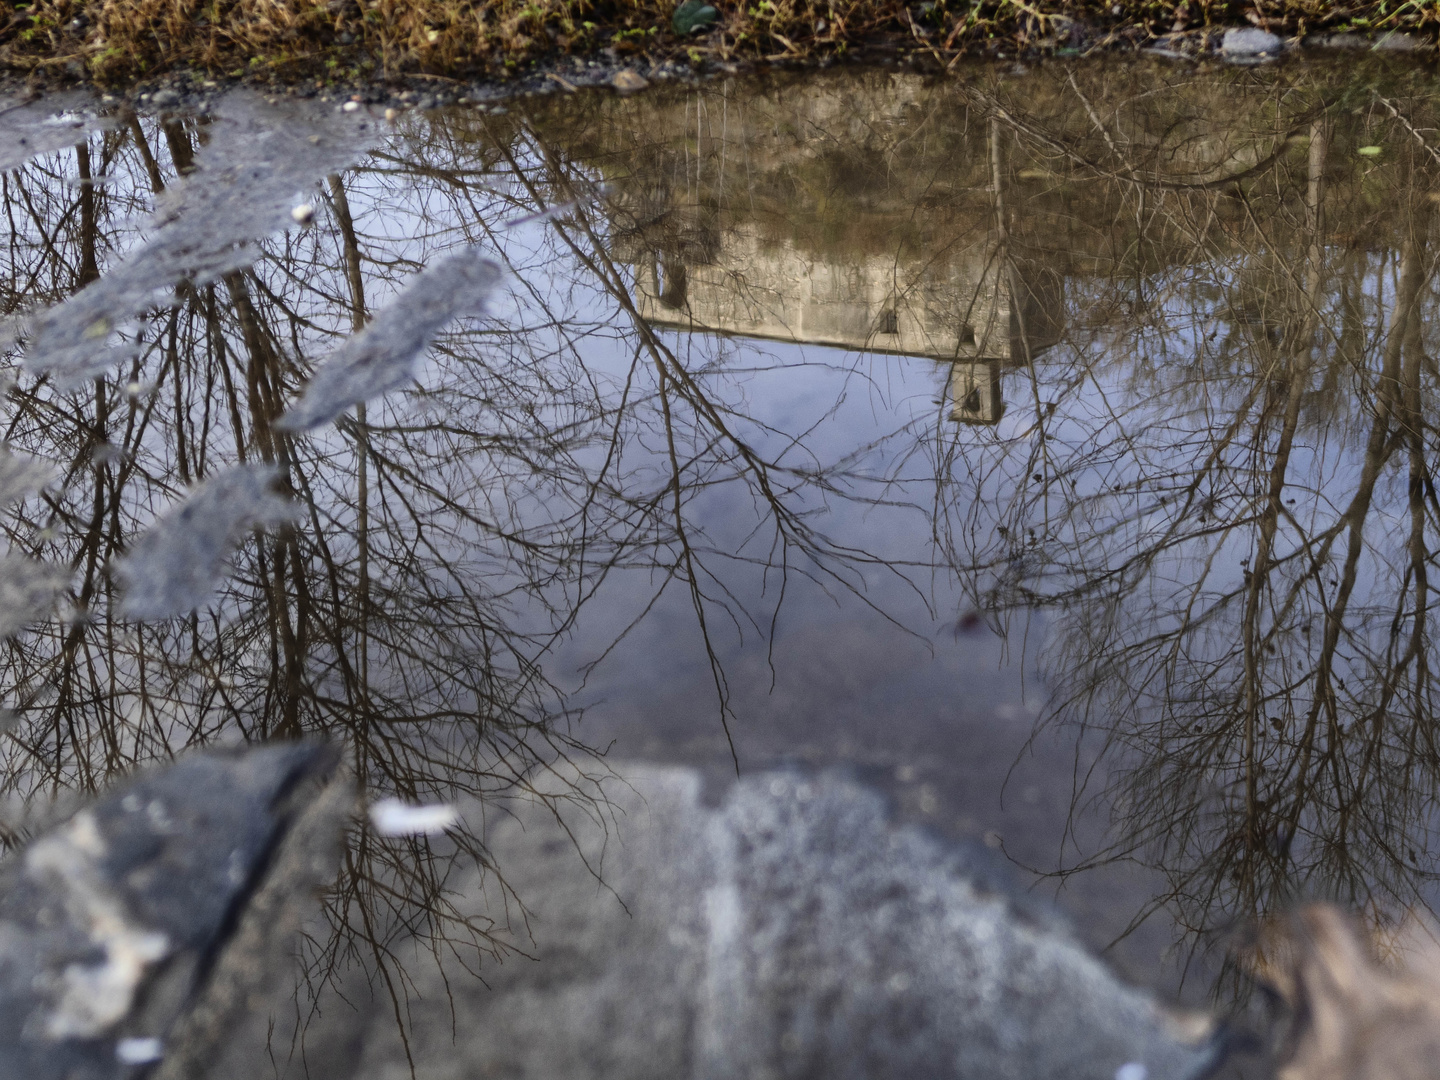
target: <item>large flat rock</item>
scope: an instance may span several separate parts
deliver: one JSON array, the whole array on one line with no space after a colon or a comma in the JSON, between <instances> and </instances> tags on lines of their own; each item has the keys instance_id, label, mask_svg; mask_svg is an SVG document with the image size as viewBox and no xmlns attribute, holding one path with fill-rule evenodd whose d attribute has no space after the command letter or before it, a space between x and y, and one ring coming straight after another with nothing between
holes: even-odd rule
<instances>
[{"instance_id":1,"label":"large flat rock","mask_svg":"<svg viewBox=\"0 0 1440 1080\"><path fill-rule=\"evenodd\" d=\"M1207 1071L1218 1053L1209 1024L1168 1014L1144 993L1123 986L1051 917L1013 893L985 850L958 848L915 829L892 826L880 796L840 777L774 773L740 781L718 809L703 805L699 776L686 769L617 765L620 782L604 784L605 804L516 798L473 817L508 888L488 872L451 882L464 911L502 927L497 936L518 951L473 978L455 961L416 949L409 964L403 1041L386 995L358 979L312 1023L290 1065L295 1075L337 1075L389 1080L416 1075L426 1080L488 1077L543 1080L785 1080L805 1078L967 1078L971 1080L1184 1080Z\"/></svg>"}]
</instances>

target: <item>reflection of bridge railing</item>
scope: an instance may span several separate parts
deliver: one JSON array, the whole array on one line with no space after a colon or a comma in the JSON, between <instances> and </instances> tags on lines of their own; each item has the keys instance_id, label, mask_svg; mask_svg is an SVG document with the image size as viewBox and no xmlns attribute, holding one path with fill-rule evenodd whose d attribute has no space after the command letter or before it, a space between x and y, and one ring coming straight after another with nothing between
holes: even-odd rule
<instances>
[{"instance_id":1,"label":"reflection of bridge railing","mask_svg":"<svg viewBox=\"0 0 1440 1080\"><path fill-rule=\"evenodd\" d=\"M708 258L693 259L662 252L647 259L635 252L634 300L639 314L652 325L934 359L951 364L952 418L965 423L994 423L1003 413L1000 376L1003 365L1023 363L1058 341L1063 295L1061 278L1052 272L997 258L993 248L977 245L950 259L907 267L892 257L859 252L849 262L826 261L787 243L762 245L757 235L743 225L723 231Z\"/></svg>"}]
</instances>

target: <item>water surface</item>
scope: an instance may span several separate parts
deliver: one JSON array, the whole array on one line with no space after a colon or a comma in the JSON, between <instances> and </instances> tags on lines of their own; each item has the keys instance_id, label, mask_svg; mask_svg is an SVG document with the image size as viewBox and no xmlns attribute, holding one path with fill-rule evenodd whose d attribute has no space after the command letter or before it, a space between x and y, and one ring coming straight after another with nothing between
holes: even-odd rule
<instances>
[{"instance_id":1,"label":"water surface","mask_svg":"<svg viewBox=\"0 0 1440 1080\"><path fill-rule=\"evenodd\" d=\"M1404 65L1201 67L1145 64L966 68L944 79L858 69L664 87L638 97L572 96L384 119L232 94L204 115L4 114L35 141L2 162L7 235L0 277L10 383L3 424L12 457L0 592L19 632L0 652L0 697L11 710L3 780L16 796L80 787L197 744L323 733L346 740L367 790L423 800L498 792L566 757L598 772L636 758L699 765L717 798L730 776L781 762L849 768L893 793L900 814L1002 851L1132 980L1227 1001L1238 985L1223 956L1229 930L1304 897L1329 896L1381 920L1430 896L1438 852L1431 825L1439 782L1429 573L1440 541L1430 410L1437 387L1436 195L1440 118L1432 75ZM485 932L456 915L437 886L454 860L485 858L464 836L417 859L410 843L357 836L315 964L403 967L372 928L399 924L486 952Z\"/></svg>"}]
</instances>

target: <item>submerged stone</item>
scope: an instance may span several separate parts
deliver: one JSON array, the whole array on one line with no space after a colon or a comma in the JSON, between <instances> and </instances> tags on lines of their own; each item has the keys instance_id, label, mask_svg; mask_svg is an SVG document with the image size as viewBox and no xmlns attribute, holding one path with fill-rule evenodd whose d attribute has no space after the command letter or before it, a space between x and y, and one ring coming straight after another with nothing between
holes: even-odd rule
<instances>
[{"instance_id":1,"label":"submerged stone","mask_svg":"<svg viewBox=\"0 0 1440 1080\"><path fill-rule=\"evenodd\" d=\"M225 571L226 562L237 542L249 527L286 522L294 516L291 507L270 489L277 472L269 466L241 465L215 475L203 482L182 502L166 511L150 529L138 537L123 557L115 561L113 572L126 591L120 609L126 618L142 620L166 618L191 612L209 601Z\"/></svg>"},{"instance_id":2,"label":"submerged stone","mask_svg":"<svg viewBox=\"0 0 1440 1080\"><path fill-rule=\"evenodd\" d=\"M364 328L346 340L316 368L299 401L281 417L276 426L283 430L308 431L333 421L347 409L412 382L418 358L445 325L461 314L481 311L502 276L499 267L472 248L439 261L415 276L403 291Z\"/></svg>"},{"instance_id":3,"label":"submerged stone","mask_svg":"<svg viewBox=\"0 0 1440 1080\"><path fill-rule=\"evenodd\" d=\"M176 283L202 286L249 265L258 255L257 240L289 226L296 193L307 189L327 174L345 168L359 156L370 139L351 123L323 113L267 106L252 96L238 92L228 99L211 127L209 141L194 148L194 171L159 200L148 239L71 297L33 317L24 361L27 372L50 375L63 387L104 372L133 353L136 346L116 340L122 328L148 307L174 302Z\"/></svg>"},{"instance_id":4,"label":"submerged stone","mask_svg":"<svg viewBox=\"0 0 1440 1080\"><path fill-rule=\"evenodd\" d=\"M526 911L505 940L520 953L486 969L484 981L448 976L442 963L414 973L407 1046L396 1029L372 1024L348 1036L311 1029L308 1045L364 1046L345 1062L310 1059L310 1068L342 1067L357 1080L401 1075L411 1054L420 1079L462 1075L607 1080L771 1078L1041 1080L1114 1080L1118 1076L1187 1080L1210 1068L1218 1054L1212 1024L1169 1014L1148 995L1122 984L1051 916L1015 891L990 855L891 824L881 797L845 779L779 773L741 781L718 810L701 803L699 775L684 769L616 766L620 781L589 813L517 801L486 811L485 848ZM478 875L454 888L466 913L485 921L505 918ZM363 1001L372 991L360 986L341 990L347 1001ZM346 1023L339 1003L319 1028ZM454 1031L450 1016L467 1017Z\"/></svg>"},{"instance_id":5,"label":"submerged stone","mask_svg":"<svg viewBox=\"0 0 1440 1080\"><path fill-rule=\"evenodd\" d=\"M167 769L124 785L42 834L0 868L0 1076L44 1080L106 1080L134 1075L134 1069L163 1055L179 1020L229 967L221 954L242 905L257 892L282 843L333 771L338 757L331 748L301 744L277 744L255 749L194 754ZM268 947L288 958L292 942L278 937Z\"/></svg>"},{"instance_id":6,"label":"submerged stone","mask_svg":"<svg viewBox=\"0 0 1440 1080\"><path fill-rule=\"evenodd\" d=\"M1272 33L1256 28L1232 28L1224 33L1220 47L1223 54L1238 56L1250 56L1279 53L1283 46L1283 39Z\"/></svg>"}]
</instances>

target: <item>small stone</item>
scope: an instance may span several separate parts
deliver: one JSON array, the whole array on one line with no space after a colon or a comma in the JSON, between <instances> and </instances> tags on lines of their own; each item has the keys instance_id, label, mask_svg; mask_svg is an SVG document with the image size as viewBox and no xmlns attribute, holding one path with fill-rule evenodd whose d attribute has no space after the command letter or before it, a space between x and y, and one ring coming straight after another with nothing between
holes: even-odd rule
<instances>
[{"instance_id":1,"label":"small stone","mask_svg":"<svg viewBox=\"0 0 1440 1080\"><path fill-rule=\"evenodd\" d=\"M314 220L314 210L312 205L308 203L303 203L294 207L291 212L292 219L298 224L304 226L308 226Z\"/></svg>"},{"instance_id":2,"label":"small stone","mask_svg":"<svg viewBox=\"0 0 1440 1080\"><path fill-rule=\"evenodd\" d=\"M349 113L358 111L360 108L360 103L356 101L352 100L344 103L342 107L342 111Z\"/></svg>"},{"instance_id":3,"label":"small stone","mask_svg":"<svg viewBox=\"0 0 1440 1080\"><path fill-rule=\"evenodd\" d=\"M1282 39L1276 35L1257 28L1234 28L1226 31L1221 42L1221 52L1228 55L1247 56L1278 53L1283 45Z\"/></svg>"},{"instance_id":4,"label":"small stone","mask_svg":"<svg viewBox=\"0 0 1440 1080\"><path fill-rule=\"evenodd\" d=\"M615 90L622 94L629 94L643 90L649 86L649 81L631 69L621 69L612 77L611 83Z\"/></svg>"},{"instance_id":5,"label":"small stone","mask_svg":"<svg viewBox=\"0 0 1440 1080\"><path fill-rule=\"evenodd\" d=\"M387 107L384 114L385 120L393 123L397 118L399 114L397 109L393 107Z\"/></svg>"},{"instance_id":6,"label":"small stone","mask_svg":"<svg viewBox=\"0 0 1440 1080\"><path fill-rule=\"evenodd\" d=\"M151 104L158 107L169 107L178 104L180 100L180 95L173 89L166 88L157 91L151 95Z\"/></svg>"}]
</instances>

